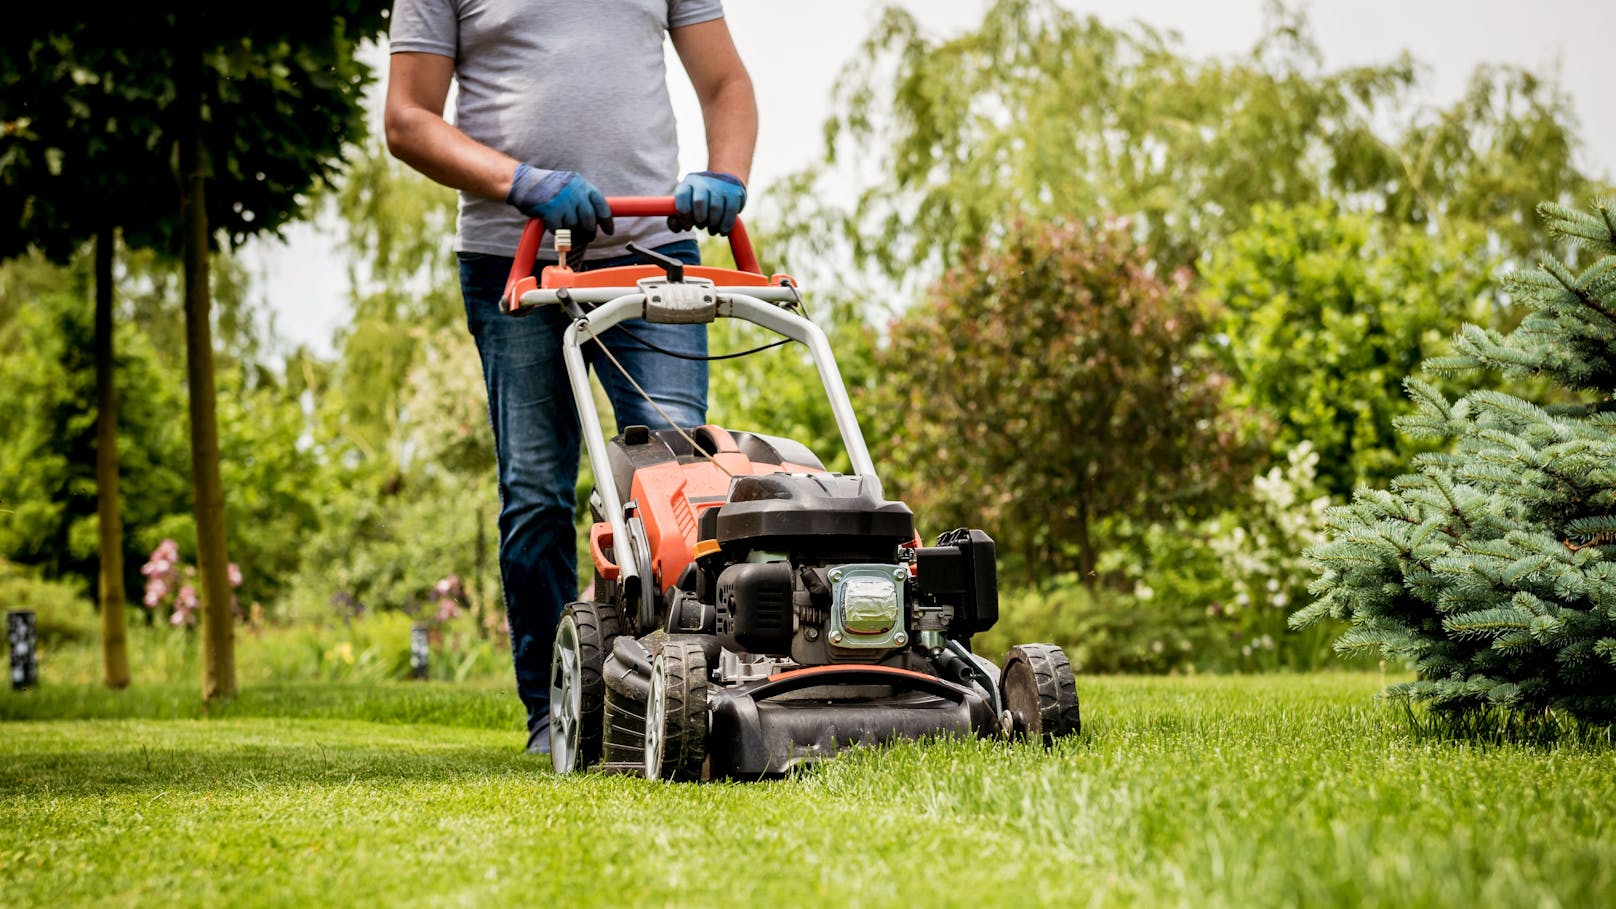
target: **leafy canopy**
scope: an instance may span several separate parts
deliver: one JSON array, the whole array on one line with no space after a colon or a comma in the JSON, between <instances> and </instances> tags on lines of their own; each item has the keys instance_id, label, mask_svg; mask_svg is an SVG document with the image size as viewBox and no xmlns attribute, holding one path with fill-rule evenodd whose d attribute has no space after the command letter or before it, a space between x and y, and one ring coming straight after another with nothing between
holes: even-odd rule
<instances>
[{"instance_id":1,"label":"leafy canopy","mask_svg":"<svg viewBox=\"0 0 1616 909\"><path fill-rule=\"evenodd\" d=\"M272 15L255 5L201 4L179 8L150 0L97 7L91 16L79 7L47 4L30 10L30 27L5 29L0 41L0 210L19 212L20 218L0 220L0 259L33 245L60 260L104 222L121 227L130 246L178 250L179 214L174 145L184 130L185 105L177 103L186 69L199 66L204 166L209 176L207 221L236 243L257 232L278 230L302 211L310 188L330 181L341 163L345 142L364 133L363 89L370 69L354 56L359 42L382 32L390 4L382 0L295 0L277 5Z\"/></svg>"},{"instance_id":2,"label":"leafy canopy","mask_svg":"<svg viewBox=\"0 0 1616 909\"><path fill-rule=\"evenodd\" d=\"M1478 68L1463 99L1442 111L1414 105L1422 69L1408 56L1380 65L1325 71L1302 14L1272 6L1269 28L1249 53L1228 59L1190 59L1178 38L1137 23L1115 28L1046 0L997 0L977 28L950 38L932 37L903 9L889 6L842 78L836 116L826 126L827 155L820 172L802 177L784 210L804 237L847 239L861 260L900 280L919 266L949 266L984 238L1000 237L1013 220L1131 216L1153 257L1168 268L1195 262L1200 253L1248 223L1255 203L1301 204L1326 199L1420 227L1445 230L1448 224L1471 220L1496 237L1507 255L1524 255L1535 241L1517 214L1539 198L1570 199L1588 185L1571 164L1575 143L1568 97L1554 84L1508 67ZM839 208L851 186L857 202Z\"/></svg>"}]
</instances>

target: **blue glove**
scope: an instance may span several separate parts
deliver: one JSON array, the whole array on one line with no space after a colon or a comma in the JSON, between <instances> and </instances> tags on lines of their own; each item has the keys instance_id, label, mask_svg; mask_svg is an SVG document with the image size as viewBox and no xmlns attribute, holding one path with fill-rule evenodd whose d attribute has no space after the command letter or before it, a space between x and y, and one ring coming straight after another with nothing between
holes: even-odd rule
<instances>
[{"instance_id":1,"label":"blue glove","mask_svg":"<svg viewBox=\"0 0 1616 909\"><path fill-rule=\"evenodd\" d=\"M746 189L741 180L730 174L708 171L689 173L676 188L673 195L677 214L668 218L668 227L676 232L701 227L716 235L729 235L737 216L743 208L746 200Z\"/></svg>"},{"instance_id":2,"label":"blue glove","mask_svg":"<svg viewBox=\"0 0 1616 909\"><path fill-rule=\"evenodd\" d=\"M574 243L578 246L586 245L594 237L596 228L608 235L614 234L615 226L605 197L593 184L575 172L544 170L524 163L518 165L506 201L528 216L540 218L548 229L569 229L575 232Z\"/></svg>"}]
</instances>

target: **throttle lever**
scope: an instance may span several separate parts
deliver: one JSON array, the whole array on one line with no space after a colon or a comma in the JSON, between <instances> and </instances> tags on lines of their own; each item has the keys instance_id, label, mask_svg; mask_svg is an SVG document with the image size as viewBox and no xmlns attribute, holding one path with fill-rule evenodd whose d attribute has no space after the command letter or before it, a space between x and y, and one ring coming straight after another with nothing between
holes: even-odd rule
<instances>
[{"instance_id":1,"label":"throttle lever","mask_svg":"<svg viewBox=\"0 0 1616 909\"><path fill-rule=\"evenodd\" d=\"M639 246L631 241L626 247L629 252L663 269L669 283L683 283L685 263L679 260Z\"/></svg>"}]
</instances>

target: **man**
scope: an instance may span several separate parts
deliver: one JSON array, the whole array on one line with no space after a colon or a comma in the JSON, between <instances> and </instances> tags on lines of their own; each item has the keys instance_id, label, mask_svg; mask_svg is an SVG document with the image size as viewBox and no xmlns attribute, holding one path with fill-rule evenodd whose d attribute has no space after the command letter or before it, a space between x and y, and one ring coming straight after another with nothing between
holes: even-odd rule
<instances>
[{"instance_id":1,"label":"man","mask_svg":"<svg viewBox=\"0 0 1616 909\"><path fill-rule=\"evenodd\" d=\"M391 153L433 179L461 191L457 246L468 325L480 350L501 481L500 559L518 692L528 711L528 751L549 751L549 662L560 611L577 593L573 515L580 435L559 346L567 319L552 307L518 319L499 313L498 304L522 228L530 216L573 232L574 246L587 245L584 268L622 264L629 240L696 265L700 257L690 227L727 234L743 205L758 123L752 87L715 0L395 0L384 127ZM602 340L672 419L688 427L706 421L707 363L659 354L615 330ZM706 129L709 168L677 181L677 143L663 57L663 36L669 36L700 101ZM619 426L666 424L613 367L596 370L613 404ZM706 327L633 324L630 330L658 347L697 358L706 355ZM613 221L603 196L671 194L680 212L672 218ZM442 116L452 79L459 83L454 125Z\"/></svg>"}]
</instances>

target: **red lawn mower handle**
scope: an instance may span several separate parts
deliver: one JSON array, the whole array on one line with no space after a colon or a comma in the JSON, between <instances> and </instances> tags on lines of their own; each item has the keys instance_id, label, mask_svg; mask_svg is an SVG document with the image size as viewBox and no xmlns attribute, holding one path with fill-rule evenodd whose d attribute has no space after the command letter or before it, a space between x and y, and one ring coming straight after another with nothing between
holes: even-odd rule
<instances>
[{"instance_id":1,"label":"red lawn mower handle","mask_svg":"<svg viewBox=\"0 0 1616 909\"><path fill-rule=\"evenodd\" d=\"M605 199L614 217L666 217L676 214L673 196L620 196ZM518 280L531 276L546 228L541 219L533 218L525 226L507 284L507 296ZM743 223L737 218L729 235L731 250L738 269L756 274L762 273Z\"/></svg>"}]
</instances>

